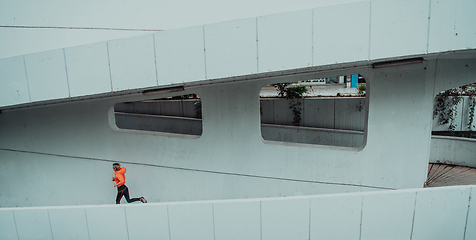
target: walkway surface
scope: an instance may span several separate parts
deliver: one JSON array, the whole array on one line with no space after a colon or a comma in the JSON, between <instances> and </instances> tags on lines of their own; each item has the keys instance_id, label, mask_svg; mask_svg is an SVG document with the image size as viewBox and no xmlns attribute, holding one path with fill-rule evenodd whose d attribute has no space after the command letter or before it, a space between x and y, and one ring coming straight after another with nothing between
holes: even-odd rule
<instances>
[{"instance_id":1,"label":"walkway surface","mask_svg":"<svg viewBox=\"0 0 476 240\"><path fill-rule=\"evenodd\" d=\"M430 163L428 169L428 175L427 180L425 183L425 187L438 187L445 186L468 185L476 185L476 168L436 163Z\"/></svg>"}]
</instances>

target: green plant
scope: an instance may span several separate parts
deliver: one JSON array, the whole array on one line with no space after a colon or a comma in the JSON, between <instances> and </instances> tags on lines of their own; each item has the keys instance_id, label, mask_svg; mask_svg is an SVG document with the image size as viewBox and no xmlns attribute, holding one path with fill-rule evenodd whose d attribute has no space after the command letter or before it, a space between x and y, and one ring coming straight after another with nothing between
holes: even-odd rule
<instances>
[{"instance_id":1,"label":"green plant","mask_svg":"<svg viewBox=\"0 0 476 240\"><path fill-rule=\"evenodd\" d=\"M280 97L284 97L286 93L286 90L287 86L291 83L279 83L275 84L272 84L272 86L274 86L278 92L278 96Z\"/></svg>"},{"instance_id":2,"label":"green plant","mask_svg":"<svg viewBox=\"0 0 476 240\"><path fill-rule=\"evenodd\" d=\"M306 87L304 86L296 86L294 87L289 87L285 89L285 94L287 99L301 98L305 92L306 93L308 91Z\"/></svg>"},{"instance_id":3,"label":"green plant","mask_svg":"<svg viewBox=\"0 0 476 240\"><path fill-rule=\"evenodd\" d=\"M474 119L475 110L476 104L476 99L474 95L470 95L472 96L469 96L470 103L469 104L469 112L468 121L469 119L467 126L468 130L470 133L470 138L471 136L472 128L476 126L473 125Z\"/></svg>"},{"instance_id":4,"label":"green plant","mask_svg":"<svg viewBox=\"0 0 476 240\"><path fill-rule=\"evenodd\" d=\"M471 84L467 85L457 88L453 88L442 92L436 95L435 102L433 113L433 119L438 119L438 124L441 125L449 124L448 130L452 132L455 131L456 126L455 119L458 113L457 106L462 102L462 96L469 96L469 108L468 123L466 126L470 136L471 136L472 127L474 127L473 123L474 119L474 115L476 103L475 99L476 93L476 83Z\"/></svg>"},{"instance_id":5,"label":"green plant","mask_svg":"<svg viewBox=\"0 0 476 240\"><path fill-rule=\"evenodd\" d=\"M285 98L289 100L289 108L291 108L294 114L294 118L293 125L299 126L300 125L302 120L301 116L302 112L301 103L298 99L303 97L303 94L307 92L308 91L306 87L304 86L299 86L287 87L291 84L289 83L280 83L278 84L273 84L276 88L278 92L278 96L281 97L287 97Z\"/></svg>"},{"instance_id":6,"label":"green plant","mask_svg":"<svg viewBox=\"0 0 476 240\"><path fill-rule=\"evenodd\" d=\"M365 95L366 93L366 84L361 84L357 86L358 94L360 95Z\"/></svg>"},{"instance_id":7,"label":"green plant","mask_svg":"<svg viewBox=\"0 0 476 240\"><path fill-rule=\"evenodd\" d=\"M290 107L288 108L291 108L294 114L293 123L293 125L298 126L300 125L302 119L301 116L302 110L301 106L301 102L297 99L296 98L294 99L290 99L290 103L289 101Z\"/></svg>"}]
</instances>

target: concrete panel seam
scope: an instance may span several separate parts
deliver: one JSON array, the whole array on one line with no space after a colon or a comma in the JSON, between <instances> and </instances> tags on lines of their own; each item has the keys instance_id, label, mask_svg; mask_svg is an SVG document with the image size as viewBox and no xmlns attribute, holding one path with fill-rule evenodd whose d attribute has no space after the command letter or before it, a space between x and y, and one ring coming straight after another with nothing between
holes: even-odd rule
<instances>
[{"instance_id":1,"label":"concrete panel seam","mask_svg":"<svg viewBox=\"0 0 476 240\"><path fill-rule=\"evenodd\" d=\"M15 211L12 210L13 217L15 225L16 235L17 233L17 239L19 239L18 229L15 215Z\"/></svg>"},{"instance_id":2,"label":"concrete panel seam","mask_svg":"<svg viewBox=\"0 0 476 240\"><path fill-rule=\"evenodd\" d=\"M260 201L260 238L261 240L263 239L262 230L262 201Z\"/></svg>"},{"instance_id":3,"label":"concrete panel seam","mask_svg":"<svg viewBox=\"0 0 476 240\"><path fill-rule=\"evenodd\" d=\"M362 234L362 229L363 221L362 223L363 217L363 206L364 200L363 202L364 196L362 193L361 198L361 207L360 222L359 238L359 240L361 240Z\"/></svg>"},{"instance_id":4,"label":"concrete panel seam","mask_svg":"<svg viewBox=\"0 0 476 240\"><path fill-rule=\"evenodd\" d=\"M314 66L314 30L313 32L314 28L314 19L315 9L312 9L311 20L311 66Z\"/></svg>"},{"instance_id":5,"label":"concrete panel seam","mask_svg":"<svg viewBox=\"0 0 476 240\"><path fill-rule=\"evenodd\" d=\"M156 47L155 34L152 34L153 39L154 55L155 68L156 78L156 85L158 86L159 84L158 75L157 60Z\"/></svg>"},{"instance_id":6,"label":"concrete panel seam","mask_svg":"<svg viewBox=\"0 0 476 240\"><path fill-rule=\"evenodd\" d=\"M62 51L63 50L64 63L66 78L66 80L68 88L68 96L71 97L70 87L68 73L67 69L67 65L66 58L65 50L63 47Z\"/></svg>"},{"instance_id":7,"label":"concrete panel seam","mask_svg":"<svg viewBox=\"0 0 476 240\"><path fill-rule=\"evenodd\" d=\"M110 78L111 90L112 93L114 91L112 78L111 69L110 59L109 46L109 42L106 42L107 51L108 59L109 74Z\"/></svg>"},{"instance_id":8,"label":"concrete panel seam","mask_svg":"<svg viewBox=\"0 0 476 240\"><path fill-rule=\"evenodd\" d=\"M309 233L308 231L309 240L311 239L311 213L312 209L311 211L312 202L312 198L309 198Z\"/></svg>"},{"instance_id":9,"label":"concrete panel seam","mask_svg":"<svg viewBox=\"0 0 476 240\"><path fill-rule=\"evenodd\" d=\"M168 228L169 240L171 240L171 236L170 225L169 210L169 206L168 204L166 208L167 210L167 218Z\"/></svg>"},{"instance_id":10,"label":"concrete panel seam","mask_svg":"<svg viewBox=\"0 0 476 240\"><path fill-rule=\"evenodd\" d=\"M27 69L26 65L25 56L25 55L21 58L23 58L24 69L27 82L28 93L29 97L29 102L32 102L31 97L30 89L29 84Z\"/></svg>"},{"instance_id":11,"label":"concrete panel seam","mask_svg":"<svg viewBox=\"0 0 476 240\"><path fill-rule=\"evenodd\" d=\"M433 95L432 93L433 98L435 97L437 93L436 92L437 81L438 65L438 60L440 56L439 54L434 62L435 61L434 65L434 69L433 84ZM431 124L430 127L432 126L432 122L429 124Z\"/></svg>"},{"instance_id":12,"label":"concrete panel seam","mask_svg":"<svg viewBox=\"0 0 476 240\"><path fill-rule=\"evenodd\" d=\"M432 0L430 0L429 3L428 21L427 40L426 52L428 55L429 49L429 45L430 35L430 31L431 15L431 4Z\"/></svg>"},{"instance_id":13,"label":"concrete panel seam","mask_svg":"<svg viewBox=\"0 0 476 240\"><path fill-rule=\"evenodd\" d=\"M86 227L88 235L88 239L90 240L91 238L90 237L90 233L88 221L87 216L86 209L84 209L85 218L86 222Z\"/></svg>"},{"instance_id":14,"label":"concrete panel seam","mask_svg":"<svg viewBox=\"0 0 476 240\"><path fill-rule=\"evenodd\" d=\"M205 39L206 41L205 32L205 27L203 24L202 28L203 38L203 45L204 57L205 79L208 79L207 74L207 69L206 52L206 44Z\"/></svg>"},{"instance_id":15,"label":"concrete panel seam","mask_svg":"<svg viewBox=\"0 0 476 240\"><path fill-rule=\"evenodd\" d=\"M371 28L372 18L371 20L372 14L372 1L370 1L369 4L369 35L368 42L369 40L368 45L368 58L366 59L370 60L371 48Z\"/></svg>"},{"instance_id":16,"label":"concrete panel seam","mask_svg":"<svg viewBox=\"0 0 476 240\"><path fill-rule=\"evenodd\" d=\"M416 210L417 196L418 192L415 192L414 208L412 220L412 225L410 235L410 240L412 240L414 227L415 215Z\"/></svg>"},{"instance_id":17,"label":"concrete panel seam","mask_svg":"<svg viewBox=\"0 0 476 240\"><path fill-rule=\"evenodd\" d=\"M123 207L124 214L126 227L127 235L128 239L130 239L129 232L128 222L127 219L128 219L127 216L127 212L125 207Z\"/></svg>"},{"instance_id":18,"label":"concrete panel seam","mask_svg":"<svg viewBox=\"0 0 476 240\"><path fill-rule=\"evenodd\" d=\"M213 229L213 238L214 240L216 239L216 235L215 222L214 206L214 204L212 204L212 219L213 227L212 225Z\"/></svg>"},{"instance_id":19,"label":"concrete panel seam","mask_svg":"<svg viewBox=\"0 0 476 240\"><path fill-rule=\"evenodd\" d=\"M259 42L258 25L258 20L259 20L257 16L255 21L256 25L256 52L257 56L256 54L257 62L257 73L259 73L259 45L258 41Z\"/></svg>"},{"instance_id":20,"label":"concrete panel seam","mask_svg":"<svg viewBox=\"0 0 476 240\"><path fill-rule=\"evenodd\" d=\"M52 226L50 218L49 209L46 209L47 215L48 217L48 221L50 229L51 234L51 238L54 240L53 229L52 231Z\"/></svg>"},{"instance_id":21,"label":"concrete panel seam","mask_svg":"<svg viewBox=\"0 0 476 240\"><path fill-rule=\"evenodd\" d=\"M335 115L336 111L336 99L331 100L333 101L333 113L334 111L333 120L333 124L332 128L335 129L336 123L336 113Z\"/></svg>"},{"instance_id":22,"label":"concrete panel seam","mask_svg":"<svg viewBox=\"0 0 476 240\"><path fill-rule=\"evenodd\" d=\"M459 109L457 110L463 114L460 115L462 115L460 123L460 127L459 131L465 131L463 130L464 128L464 124L463 126L464 122L464 113L463 108L464 110L465 102L466 98L462 98L461 104L457 107L461 106L461 110Z\"/></svg>"},{"instance_id":23,"label":"concrete panel seam","mask_svg":"<svg viewBox=\"0 0 476 240\"><path fill-rule=\"evenodd\" d=\"M468 221L470 209L471 205L470 206L472 196L472 192L473 188L470 188L470 190L468 202L468 206L466 218L464 230L463 235L463 240L466 240L466 236Z\"/></svg>"}]
</instances>

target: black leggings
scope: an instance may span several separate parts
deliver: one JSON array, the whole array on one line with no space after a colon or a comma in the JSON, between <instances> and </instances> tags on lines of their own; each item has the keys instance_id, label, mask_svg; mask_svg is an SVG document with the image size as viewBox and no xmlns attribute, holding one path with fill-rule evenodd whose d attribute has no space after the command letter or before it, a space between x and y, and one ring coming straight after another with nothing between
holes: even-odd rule
<instances>
[{"instance_id":1,"label":"black leggings","mask_svg":"<svg viewBox=\"0 0 476 240\"><path fill-rule=\"evenodd\" d=\"M116 204L120 204L120 199L121 201L122 196L125 196L126 201L129 203L137 201L141 201L141 199L139 198L134 198L130 199L129 195L129 191L127 186L123 185L117 188L118 191L116 199Z\"/></svg>"}]
</instances>

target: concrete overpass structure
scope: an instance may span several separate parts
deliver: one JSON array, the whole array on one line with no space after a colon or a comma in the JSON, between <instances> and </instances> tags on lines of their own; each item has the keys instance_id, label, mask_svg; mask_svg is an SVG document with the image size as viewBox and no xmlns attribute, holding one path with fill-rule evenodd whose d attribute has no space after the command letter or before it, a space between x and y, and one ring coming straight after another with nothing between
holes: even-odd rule
<instances>
[{"instance_id":1,"label":"concrete overpass structure","mask_svg":"<svg viewBox=\"0 0 476 240\"><path fill-rule=\"evenodd\" d=\"M75 215L80 223L84 212L88 220L80 226L88 228L88 238L110 236L110 231L93 229L90 221L107 225L98 212L103 211L124 220L128 230L135 219L153 217L143 212L165 210L164 206L179 205L176 217L199 216L191 224L209 224L198 230L205 239L221 239L223 230L226 239L233 239L232 231L209 219L217 214L227 219L240 213L240 206L251 214L250 223L259 214L260 218L246 234L258 229L262 238L285 239L288 234L266 235L286 225L294 238L309 239L314 227L287 225L288 215L308 213L298 217L313 224L313 200L323 194L334 194L338 201L319 201L318 207L332 209L347 206L346 201L351 198L357 213L355 221L342 224L359 232L362 239L373 239L364 233L362 199L382 203L369 218L374 222L379 222L379 211L391 211L392 207L385 205L396 194L409 194L397 206L408 206L393 218L422 233L422 240L431 233L415 227L417 216L425 216L425 220L435 220L431 215L418 215L416 209L437 199L449 199L441 206L462 209L456 216L443 210L444 221L435 225L435 233L451 233L437 225L452 222L464 223L457 235L470 240L476 216L470 201L471 187L423 190L429 158L433 98L439 91L474 82L476 74L476 34L472 25L476 22L475 1L423 1L367 1L272 15L160 32L133 37L0 59L0 160L0 207L22 207L22 209L0 208L4 228L17 231L0 231L8 238L28 239L32 236L21 232L24 225L39 223L38 230L46 240L55 235L55 223ZM262 139L260 132L259 90L265 85L357 73L363 75L367 81L367 113L363 144L357 148L274 142ZM193 93L199 95L202 101L203 131L201 137L120 129L116 126L113 107L117 103L147 100ZM196 209L197 202L152 204L145 206L103 206L113 202L115 191L109 179L112 162L120 162L128 168L127 182L132 195L143 194L150 202L213 201ZM269 216L266 207L268 200L229 200L239 206L221 205L223 199L263 198L299 196L290 201L270 198ZM176 235L169 218L169 239L188 239L194 236ZM359 12L354 18L327 19L337 14L350 15ZM420 193L443 197L414 198ZM280 218L272 217L274 207L279 210ZM336 218L340 220L352 216L348 212ZM267 222L266 217L287 220ZM101 205L93 207L79 207L71 205ZM175 207L167 207L169 215ZM128 236L135 236L131 229Z\"/></svg>"}]
</instances>

